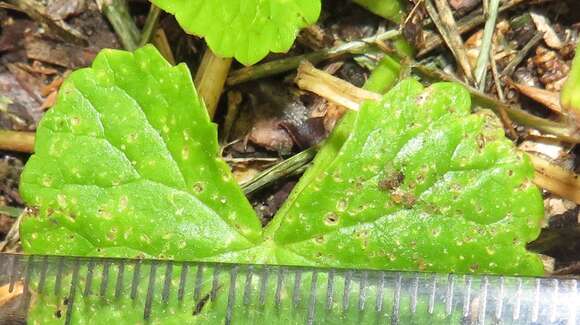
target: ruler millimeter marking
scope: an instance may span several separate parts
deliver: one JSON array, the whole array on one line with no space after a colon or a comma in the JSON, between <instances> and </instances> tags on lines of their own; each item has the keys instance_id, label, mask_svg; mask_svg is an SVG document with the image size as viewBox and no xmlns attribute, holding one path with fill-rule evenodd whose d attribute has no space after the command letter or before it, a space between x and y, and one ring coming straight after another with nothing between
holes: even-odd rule
<instances>
[{"instance_id":1,"label":"ruler millimeter marking","mask_svg":"<svg viewBox=\"0 0 580 325\"><path fill-rule=\"evenodd\" d=\"M92 303L91 308L118 306L120 312L139 314L143 320L159 321L169 309L173 313L183 313L183 322L192 317L220 317L225 325L250 322L278 322L286 324L317 324L343 322L374 322L384 324L402 324L427 322L489 324L505 323L514 324L580 324L580 296L577 279L462 275L361 270L330 269L265 265L244 265L146 260L29 256L0 254L0 286L5 285L11 290L19 289L32 294L22 294L21 308L30 311L29 317L33 318L39 316L38 308L60 308L53 313L67 325L84 316L76 314ZM56 302L47 307L33 303L40 297Z\"/></svg>"}]
</instances>

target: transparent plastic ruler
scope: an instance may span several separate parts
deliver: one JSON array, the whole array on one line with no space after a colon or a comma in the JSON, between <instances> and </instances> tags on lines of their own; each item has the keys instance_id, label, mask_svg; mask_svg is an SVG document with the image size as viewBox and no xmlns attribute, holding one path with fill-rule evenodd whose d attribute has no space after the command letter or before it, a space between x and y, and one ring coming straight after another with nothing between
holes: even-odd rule
<instances>
[{"instance_id":1,"label":"transparent plastic ruler","mask_svg":"<svg viewBox=\"0 0 580 325\"><path fill-rule=\"evenodd\" d=\"M580 297L577 278L545 278L443 274L340 269L324 269L284 266L205 263L145 260L35 256L0 254L0 324L53 324L271 324L580 324Z\"/></svg>"}]
</instances>

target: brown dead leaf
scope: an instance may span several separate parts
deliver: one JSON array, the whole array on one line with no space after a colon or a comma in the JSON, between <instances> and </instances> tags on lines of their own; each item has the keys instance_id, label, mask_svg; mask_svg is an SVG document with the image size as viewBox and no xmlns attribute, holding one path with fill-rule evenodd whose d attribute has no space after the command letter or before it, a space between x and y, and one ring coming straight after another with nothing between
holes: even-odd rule
<instances>
[{"instance_id":1,"label":"brown dead leaf","mask_svg":"<svg viewBox=\"0 0 580 325\"><path fill-rule=\"evenodd\" d=\"M543 89L529 86L513 82L508 83L526 96L532 99L548 108L553 112L560 114L562 114L562 109L560 105L560 94L556 92L550 91Z\"/></svg>"},{"instance_id":2,"label":"brown dead leaf","mask_svg":"<svg viewBox=\"0 0 580 325\"><path fill-rule=\"evenodd\" d=\"M52 107L56 102L58 93L57 91L53 91L47 96L46 97L40 107L42 110L46 110Z\"/></svg>"},{"instance_id":3,"label":"brown dead leaf","mask_svg":"<svg viewBox=\"0 0 580 325\"><path fill-rule=\"evenodd\" d=\"M56 42L51 40L34 37L30 37L26 43L26 50L28 58L31 59L64 67L73 69L75 68L88 66L93 60L97 52L93 49L80 47L66 43Z\"/></svg>"},{"instance_id":4,"label":"brown dead leaf","mask_svg":"<svg viewBox=\"0 0 580 325\"><path fill-rule=\"evenodd\" d=\"M3 19L0 24L2 29L2 33L0 33L0 52L11 51L21 48L24 45L22 44L26 34L30 32L33 28L35 24L31 20L27 19L15 19L10 18L6 19Z\"/></svg>"},{"instance_id":5,"label":"brown dead leaf","mask_svg":"<svg viewBox=\"0 0 580 325\"><path fill-rule=\"evenodd\" d=\"M533 10L529 13L538 31L544 33L543 37L546 44L550 47L554 49L560 49L565 45L553 29L549 20L544 13L538 10Z\"/></svg>"},{"instance_id":6,"label":"brown dead leaf","mask_svg":"<svg viewBox=\"0 0 580 325\"><path fill-rule=\"evenodd\" d=\"M297 145L302 149L306 149L319 143L327 137L327 133L324 124L324 118L320 117L316 118L310 118L302 123L294 123L290 121L284 121L279 124L290 136Z\"/></svg>"},{"instance_id":7,"label":"brown dead leaf","mask_svg":"<svg viewBox=\"0 0 580 325\"><path fill-rule=\"evenodd\" d=\"M41 90L44 97L48 96L52 93L59 90L59 89L63 82L63 77L59 76L55 77L50 84L44 86Z\"/></svg>"},{"instance_id":8,"label":"brown dead leaf","mask_svg":"<svg viewBox=\"0 0 580 325\"><path fill-rule=\"evenodd\" d=\"M42 63L38 61L34 61L32 65L25 64L21 63L18 63L19 67L20 67L28 71L28 72L38 74L50 76L48 75L54 75L60 73L56 69L43 65Z\"/></svg>"},{"instance_id":9,"label":"brown dead leaf","mask_svg":"<svg viewBox=\"0 0 580 325\"><path fill-rule=\"evenodd\" d=\"M77 15L81 13L86 10L87 5L86 0L52 0L54 1L49 1L46 8L46 12L48 16L55 20L64 20L71 16Z\"/></svg>"},{"instance_id":10,"label":"brown dead leaf","mask_svg":"<svg viewBox=\"0 0 580 325\"><path fill-rule=\"evenodd\" d=\"M10 72L16 79L23 89L38 103L42 102L42 97L41 90L44 84L42 79L38 78L32 74L27 71L23 69L17 64L6 64L6 66Z\"/></svg>"},{"instance_id":11,"label":"brown dead leaf","mask_svg":"<svg viewBox=\"0 0 580 325\"><path fill-rule=\"evenodd\" d=\"M40 104L25 90L22 87L14 76L9 71L4 72L0 72L0 128L16 130L33 130L36 123L41 117Z\"/></svg>"},{"instance_id":12,"label":"brown dead leaf","mask_svg":"<svg viewBox=\"0 0 580 325\"><path fill-rule=\"evenodd\" d=\"M274 118L268 119L257 120L254 126L250 132L248 138L253 143L273 151L277 151L283 154L290 153L294 144L293 140L290 136L279 124L281 120Z\"/></svg>"}]
</instances>

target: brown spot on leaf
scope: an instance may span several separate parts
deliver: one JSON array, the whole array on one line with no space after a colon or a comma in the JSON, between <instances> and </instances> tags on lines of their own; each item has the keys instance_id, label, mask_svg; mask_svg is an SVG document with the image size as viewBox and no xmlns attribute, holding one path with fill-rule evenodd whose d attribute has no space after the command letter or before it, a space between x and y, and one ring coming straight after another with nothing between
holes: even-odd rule
<instances>
[{"instance_id":1,"label":"brown spot on leaf","mask_svg":"<svg viewBox=\"0 0 580 325\"><path fill-rule=\"evenodd\" d=\"M378 185L381 191L391 191L396 189L401 186L401 185L404 181L405 177L403 173L399 171L389 175L385 178L379 181Z\"/></svg>"},{"instance_id":2,"label":"brown spot on leaf","mask_svg":"<svg viewBox=\"0 0 580 325\"><path fill-rule=\"evenodd\" d=\"M328 225L335 225L338 223L339 217L336 213L332 212L326 214L325 219L325 223Z\"/></svg>"}]
</instances>

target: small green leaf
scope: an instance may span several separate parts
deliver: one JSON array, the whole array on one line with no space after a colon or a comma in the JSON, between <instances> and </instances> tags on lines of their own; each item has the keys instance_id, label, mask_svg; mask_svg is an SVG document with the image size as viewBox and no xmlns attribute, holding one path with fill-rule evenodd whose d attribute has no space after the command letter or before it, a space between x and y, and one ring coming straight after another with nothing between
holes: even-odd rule
<instances>
[{"instance_id":1,"label":"small green leaf","mask_svg":"<svg viewBox=\"0 0 580 325\"><path fill-rule=\"evenodd\" d=\"M403 6L400 0L354 0L354 2L362 6L372 12L387 19L391 20L399 24L404 16Z\"/></svg>"},{"instance_id":2,"label":"small green leaf","mask_svg":"<svg viewBox=\"0 0 580 325\"><path fill-rule=\"evenodd\" d=\"M251 206L232 177L228 167L218 156L217 132L193 87L190 74L185 65L171 67L153 47L145 47L133 53L111 50L101 51L91 68L75 71L62 86L57 103L45 116L38 127L35 153L30 159L21 178L21 194L28 203L40 207L36 215L27 217L20 228L25 252L42 254L129 256L143 255L188 260L197 259L254 246L261 238L261 227Z\"/></svg>"},{"instance_id":3,"label":"small green leaf","mask_svg":"<svg viewBox=\"0 0 580 325\"><path fill-rule=\"evenodd\" d=\"M473 272L515 274L543 274L543 266L537 255L527 252L524 245L538 236L543 204L539 190L532 184L533 168L530 163L503 134L503 130L494 115L486 111L470 115L470 97L466 90L457 84L436 84L425 90L417 81L406 80L390 91L380 103L367 103L361 109L347 138L333 136L312 167L303 177L266 232L278 246L302 257L313 265L344 267L438 271L443 272Z\"/></svg>"},{"instance_id":4,"label":"small green leaf","mask_svg":"<svg viewBox=\"0 0 580 325\"><path fill-rule=\"evenodd\" d=\"M234 57L240 62L247 65L253 64L264 58L270 51L282 53L287 52L292 45L298 32L302 28L314 23L318 18L321 8L320 0L222 0L218 1L196 0L150 0L156 5L166 11L175 15L180 25L189 33L205 37L210 48L217 54L223 57Z\"/></svg>"}]
</instances>

